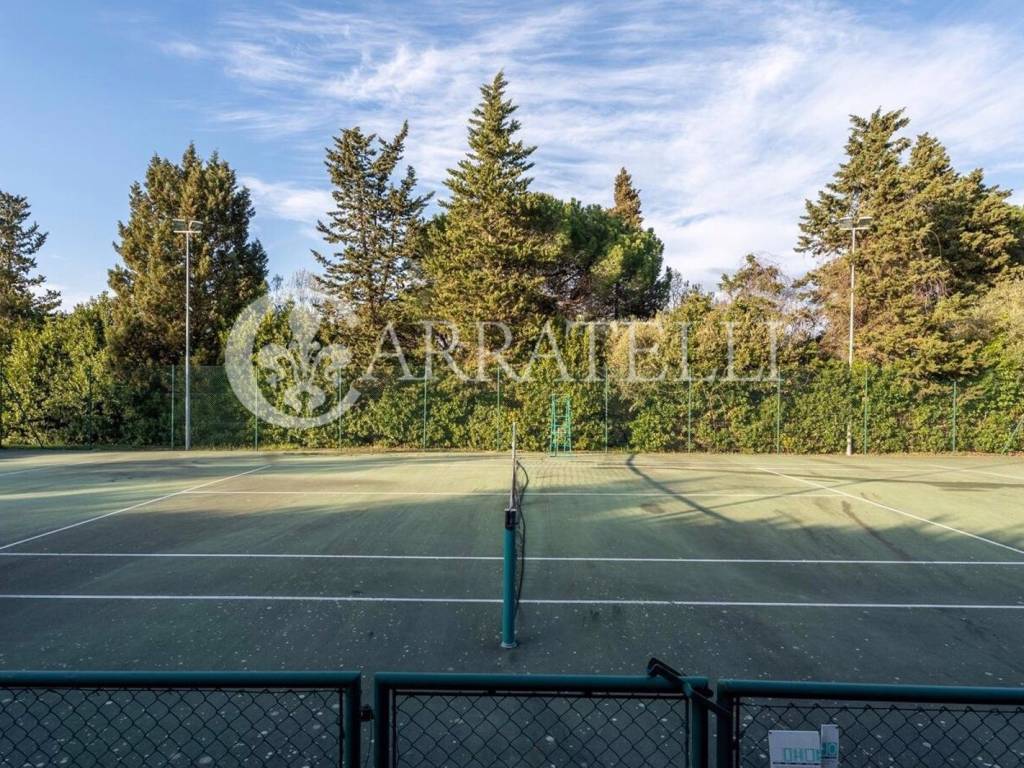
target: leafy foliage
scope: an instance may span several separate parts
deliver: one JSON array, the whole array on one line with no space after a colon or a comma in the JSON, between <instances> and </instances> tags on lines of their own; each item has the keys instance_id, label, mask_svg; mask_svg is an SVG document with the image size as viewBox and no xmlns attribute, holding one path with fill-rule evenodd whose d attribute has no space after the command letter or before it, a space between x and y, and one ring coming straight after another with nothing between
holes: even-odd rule
<instances>
[{"instance_id":1,"label":"leafy foliage","mask_svg":"<svg viewBox=\"0 0 1024 768\"><path fill-rule=\"evenodd\" d=\"M39 291L45 282L43 275L31 274L38 267L34 256L45 244L47 233L41 232L36 223L29 224L30 206L26 198L0 190L0 353L8 347L15 329L26 324L37 324L59 305L59 294L54 290Z\"/></svg>"}]
</instances>

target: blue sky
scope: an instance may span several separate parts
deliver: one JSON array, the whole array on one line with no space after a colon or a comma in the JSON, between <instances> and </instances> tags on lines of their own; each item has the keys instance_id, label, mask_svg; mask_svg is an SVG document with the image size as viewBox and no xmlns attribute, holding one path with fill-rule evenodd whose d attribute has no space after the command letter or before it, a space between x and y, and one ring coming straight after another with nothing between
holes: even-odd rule
<instances>
[{"instance_id":1,"label":"blue sky","mask_svg":"<svg viewBox=\"0 0 1024 768\"><path fill-rule=\"evenodd\" d=\"M51 236L39 259L40 269L70 305L104 289L118 220L126 217L129 185L142 177L152 153L178 157L191 139L204 155L218 149L252 191L257 210L255 233L266 245L275 274L313 267L314 225L330 202L322 151L339 128L355 125L390 135L409 118L408 156L426 188L443 193L443 175L465 150L465 122L482 82L504 67L527 139L537 145L534 189L609 204L613 174L625 164L641 189L648 222L666 242L666 260L688 278L710 285L749 251L766 255L797 274L811 265L792 251L803 201L826 182L840 159L849 114L905 106L912 121L908 134L930 131L948 145L957 168L985 167L989 181L1024 193L1024 12L1018 2L708 2L464 3L335 2L3 3L0 7L0 50L4 111L0 124L0 189L29 196L35 219Z\"/></svg>"}]
</instances>

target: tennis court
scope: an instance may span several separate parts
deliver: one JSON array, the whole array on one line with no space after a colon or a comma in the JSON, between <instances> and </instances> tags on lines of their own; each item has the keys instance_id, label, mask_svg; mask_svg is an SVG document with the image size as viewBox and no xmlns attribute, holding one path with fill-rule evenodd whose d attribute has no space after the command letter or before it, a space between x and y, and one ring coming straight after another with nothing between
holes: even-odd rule
<instances>
[{"instance_id":1,"label":"tennis court","mask_svg":"<svg viewBox=\"0 0 1024 768\"><path fill-rule=\"evenodd\" d=\"M1024 680L1019 641L1024 621L1024 462L1014 457L948 456L881 457L592 454L519 456L529 481L523 499L526 542L517 649L500 649L503 520L509 492L510 456L497 453L293 454L132 452L72 453L13 451L0 464L0 666L7 668L302 669L636 673L652 653L688 671L717 676L1020 685Z\"/></svg>"}]
</instances>

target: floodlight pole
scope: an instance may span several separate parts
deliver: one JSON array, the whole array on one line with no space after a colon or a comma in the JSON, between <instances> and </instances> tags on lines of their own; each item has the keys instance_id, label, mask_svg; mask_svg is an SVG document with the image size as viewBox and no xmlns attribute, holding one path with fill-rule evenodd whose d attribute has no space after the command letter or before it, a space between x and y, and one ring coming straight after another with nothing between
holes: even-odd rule
<instances>
[{"instance_id":1,"label":"floodlight pole","mask_svg":"<svg viewBox=\"0 0 1024 768\"><path fill-rule=\"evenodd\" d=\"M191 450L191 408L190 385L190 267L190 244L191 236L198 233L198 228L202 226L202 221L187 219L174 219L174 225L179 228L174 230L176 234L184 234L186 242L185 255L185 358L184 429L184 450Z\"/></svg>"},{"instance_id":2,"label":"floodlight pole","mask_svg":"<svg viewBox=\"0 0 1024 768\"><path fill-rule=\"evenodd\" d=\"M873 217L865 216L854 217L849 215L841 220L842 228L851 231L850 271L849 292L848 352L848 367L852 377L852 369L854 357L855 291L855 260L857 241L857 232L868 230ZM852 418L848 418L846 434L846 456L852 456Z\"/></svg>"}]
</instances>

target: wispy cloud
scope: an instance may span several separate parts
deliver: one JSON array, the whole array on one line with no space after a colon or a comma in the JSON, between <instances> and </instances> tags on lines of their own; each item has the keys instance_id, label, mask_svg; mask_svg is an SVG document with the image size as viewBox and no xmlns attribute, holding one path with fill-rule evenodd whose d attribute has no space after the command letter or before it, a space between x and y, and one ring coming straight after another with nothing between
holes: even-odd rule
<instances>
[{"instance_id":1,"label":"wispy cloud","mask_svg":"<svg viewBox=\"0 0 1024 768\"><path fill-rule=\"evenodd\" d=\"M249 189L256 205L278 218L301 223L308 226L314 226L317 220L324 218L332 203L331 196L327 190L303 188L287 182L269 183L254 177L246 177L240 179L241 183Z\"/></svg>"},{"instance_id":2,"label":"wispy cloud","mask_svg":"<svg viewBox=\"0 0 1024 768\"><path fill-rule=\"evenodd\" d=\"M770 252L791 272L810 265L792 251L803 200L823 185L839 161L850 113L864 114L876 108L907 107L914 132L930 131L949 145L955 162L964 167L987 165L1011 182L1024 174L1002 158L1024 151L1024 50L1019 29L939 17L922 19L892 9L873 17L844 4L814 1L667 3L644 0L626 4L605 2L527 6L512 23L504 6L430 3L337 12L290 6L271 12L225 15L196 52L211 51L237 88L237 98L210 110L209 119L250 131L266 142L305 142L313 164L332 133L349 124L391 135L406 117L411 121L409 156L428 189L439 190L446 171L464 151L466 119L478 97L478 85L504 67L527 139L537 144L535 188L608 204L615 170L627 165L642 189L648 221L666 241L668 262L689 277L709 281L750 252ZM329 203L327 188L294 178L248 180L258 205L277 217L311 226ZM171 43L169 53L189 57Z\"/></svg>"},{"instance_id":3,"label":"wispy cloud","mask_svg":"<svg viewBox=\"0 0 1024 768\"><path fill-rule=\"evenodd\" d=\"M170 55L183 59L194 61L202 59L206 56L202 48L193 42L177 40L163 42L160 47L162 51Z\"/></svg>"}]
</instances>

